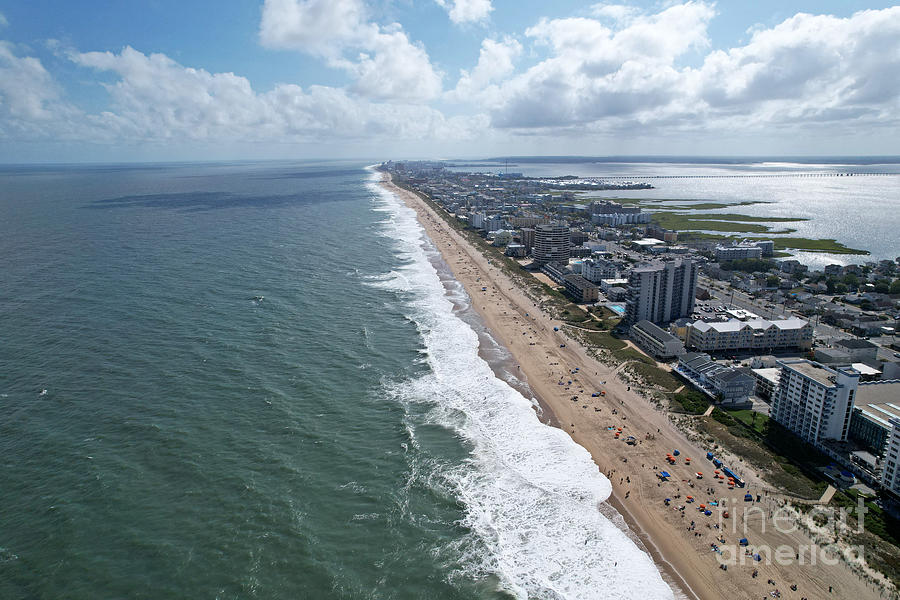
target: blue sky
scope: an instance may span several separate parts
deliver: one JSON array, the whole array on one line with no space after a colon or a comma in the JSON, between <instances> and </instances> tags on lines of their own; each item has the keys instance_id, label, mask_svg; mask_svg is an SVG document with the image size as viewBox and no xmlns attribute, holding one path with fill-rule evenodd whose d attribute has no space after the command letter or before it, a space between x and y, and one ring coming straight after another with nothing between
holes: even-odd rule
<instances>
[{"instance_id":1,"label":"blue sky","mask_svg":"<svg viewBox=\"0 0 900 600\"><path fill-rule=\"evenodd\" d=\"M897 154L900 107L900 8L889 3L852 1L658 2L611 3L480 0L251 0L225 2L150 0L144 2L32 0L0 2L0 162L326 157L427 157L513 154Z\"/></svg>"}]
</instances>

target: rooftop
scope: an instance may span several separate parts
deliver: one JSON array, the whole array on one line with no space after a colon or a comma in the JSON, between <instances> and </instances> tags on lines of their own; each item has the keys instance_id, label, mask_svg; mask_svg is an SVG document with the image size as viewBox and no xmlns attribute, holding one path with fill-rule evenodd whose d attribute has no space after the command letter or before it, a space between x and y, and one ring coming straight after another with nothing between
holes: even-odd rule
<instances>
[{"instance_id":1,"label":"rooftop","mask_svg":"<svg viewBox=\"0 0 900 600\"><path fill-rule=\"evenodd\" d=\"M648 320L641 320L631 327L641 331L659 341L664 343L678 340L678 338L667 332Z\"/></svg>"},{"instance_id":2,"label":"rooftop","mask_svg":"<svg viewBox=\"0 0 900 600\"><path fill-rule=\"evenodd\" d=\"M726 321L696 321L691 325L697 330L703 332L714 330L718 332L735 332L747 327L754 330L764 330L774 327L780 330L791 330L802 329L808 325L808 321L794 317L793 318L770 321L758 318L747 321L743 321L733 318Z\"/></svg>"},{"instance_id":3,"label":"rooftop","mask_svg":"<svg viewBox=\"0 0 900 600\"><path fill-rule=\"evenodd\" d=\"M638 240L633 240L633 243L639 246L653 246L662 244L663 245L666 243L662 240L651 238L645 238Z\"/></svg>"},{"instance_id":4,"label":"rooftop","mask_svg":"<svg viewBox=\"0 0 900 600\"><path fill-rule=\"evenodd\" d=\"M892 418L900 418L900 380L866 382L858 385L855 406L867 417L888 428L892 427L888 421Z\"/></svg>"},{"instance_id":5,"label":"rooftop","mask_svg":"<svg viewBox=\"0 0 900 600\"><path fill-rule=\"evenodd\" d=\"M861 349L874 348L877 346L870 341L859 339L844 339L833 342L835 346L840 346L845 348L854 349Z\"/></svg>"},{"instance_id":6,"label":"rooftop","mask_svg":"<svg viewBox=\"0 0 900 600\"><path fill-rule=\"evenodd\" d=\"M872 376L876 376L881 374L880 370L864 363L852 363L851 367L862 375ZM900 401L900 396L898 396L898 401ZM897 392L900 394L900 391Z\"/></svg>"},{"instance_id":7,"label":"rooftop","mask_svg":"<svg viewBox=\"0 0 900 600\"><path fill-rule=\"evenodd\" d=\"M837 384L831 379L839 373L835 370L817 363L803 359L778 361L779 364L783 365L800 374L809 378L826 387L833 387Z\"/></svg>"},{"instance_id":8,"label":"rooftop","mask_svg":"<svg viewBox=\"0 0 900 600\"><path fill-rule=\"evenodd\" d=\"M762 378L774 384L776 384L780 375L781 370L777 368L761 368L757 369L751 369L757 376Z\"/></svg>"}]
</instances>

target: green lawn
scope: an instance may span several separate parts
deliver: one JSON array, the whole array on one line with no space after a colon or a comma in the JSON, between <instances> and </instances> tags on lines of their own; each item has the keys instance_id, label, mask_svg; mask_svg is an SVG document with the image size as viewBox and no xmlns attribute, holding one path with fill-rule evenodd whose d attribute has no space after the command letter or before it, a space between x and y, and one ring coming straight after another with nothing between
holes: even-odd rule
<instances>
[{"instance_id":1,"label":"green lawn","mask_svg":"<svg viewBox=\"0 0 900 600\"><path fill-rule=\"evenodd\" d=\"M767 423L769 419L768 415L764 415L748 409L748 410L729 411L730 415L741 422L749 428L755 431L761 435L765 432Z\"/></svg>"}]
</instances>

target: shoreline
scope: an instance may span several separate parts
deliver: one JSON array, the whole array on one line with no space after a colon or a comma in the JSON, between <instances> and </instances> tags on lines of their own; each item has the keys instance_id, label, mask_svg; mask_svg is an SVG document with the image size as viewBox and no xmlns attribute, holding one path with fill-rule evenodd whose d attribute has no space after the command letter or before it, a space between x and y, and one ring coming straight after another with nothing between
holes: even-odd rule
<instances>
[{"instance_id":1,"label":"shoreline","mask_svg":"<svg viewBox=\"0 0 900 600\"><path fill-rule=\"evenodd\" d=\"M672 587L676 597L695 600L699 598L690 587L674 565L665 558L650 535L642 529L641 525L618 495L614 486L610 495L605 502L609 510L601 510L617 527L616 516L625 523L624 533L652 558L655 565L660 571L665 582ZM539 421L545 425L558 428L562 428L551 406L529 385L526 373L515 373L511 367L515 366L512 355L506 350L508 357L502 358L488 355L480 343L478 352L498 378L505 381L527 398L531 398L537 404L536 411ZM482 342L487 341L491 344L504 348L502 344L491 332L473 305L464 306L454 303L454 310L465 320L469 318L469 312L477 321L476 334ZM453 277L452 271L437 247L435 247L440 261L441 268L446 269L446 275L438 269L439 277ZM504 374L515 376L517 383L509 383Z\"/></svg>"},{"instance_id":2,"label":"shoreline","mask_svg":"<svg viewBox=\"0 0 900 600\"><path fill-rule=\"evenodd\" d=\"M693 590L674 564L665 558L651 535L643 529L640 523L620 498L614 485L605 503L611 510L602 512L611 514L604 514L618 527L614 517L619 516L626 526L624 533L638 544L639 548L648 554L677 599L700 600L700 596ZM515 358L498 336L485 321L484 315L476 306L475 298L465 284L456 277L448 260L422 223L416 207L404 202L417 212L417 218L434 246L442 264L447 269L447 276L454 278L469 294L472 301L467 308L454 303L454 310L464 314L471 311L479 321L476 333L479 337L488 336L492 343L504 348L510 357ZM528 372L524 372L521 376L515 375L523 385L512 385L520 392L527 390L528 394L538 405L540 410L536 410L538 418L544 425L563 429L551 404L544 400L540 393L529 384ZM479 345L479 353L498 377L512 363L498 364L495 357L485 356L483 346ZM391 183L388 175L384 173L385 177L379 184L406 200L404 190ZM534 307L535 313L542 313L541 309Z\"/></svg>"},{"instance_id":3,"label":"shoreline","mask_svg":"<svg viewBox=\"0 0 900 600\"><path fill-rule=\"evenodd\" d=\"M680 474L681 467L671 467L676 476L662 487L657 478L656 464L673 448L681 448L685 455L700 458L705 454L670 423L667 416L617 378L614 369L593 359L577 341L552 330L553 321L514 282L448 224L418 195L393 184L388 173L382 173L381 184L414 210L422 227L454 278L469 294L471 308L479 317L488 335L512 356L530 392L542 409L541 421L564 430L577 443L588 450L599 470L610 480L612 492L606 504L621 517L644 551L648 553L676 596L702 599L723 597L722 589L730 589L739 597L764 597L772 588L765 577L779 581L786 592L789 582L798 584L800 592L783 593L783 598L824 597L833 582L834 597L875 598L875 594L842 564L826 570L818 565L751 565L722 571L708 541L733 531L712 529L708 517L697 517L707 530L686 528L685 514L661 502L667 496L681 497L681 486L694 488L689 465L687 475ZM751 533L757 543L773 547L786 542L797 548L810 541L801 534L783 535L764 531ZM641 438L639 445L628 446L613 438L608 427L619 426ZM712 494L739 507L744 490L736 493L718 489ZM755 493L768 492L765 485L752 477L748 479ZM584 397L600 387L608 392L604 398ZM759 566L760 577L749 577L753 566ZM561 380L571 378L573 391ZM701 495L702 491L687 489L683 492ZM762 506L775 507L768 497ZM571 401L576 392L582 394L576 402ZM727 524L736 526L736 518Z\"/></svg>"}]
</instances>

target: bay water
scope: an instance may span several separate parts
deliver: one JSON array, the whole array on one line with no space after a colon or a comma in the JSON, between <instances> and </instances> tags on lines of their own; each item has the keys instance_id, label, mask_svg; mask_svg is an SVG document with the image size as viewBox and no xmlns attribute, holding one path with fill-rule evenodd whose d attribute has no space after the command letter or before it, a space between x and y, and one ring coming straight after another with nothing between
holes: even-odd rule
<instances>
[{"instance_id":1,"label":"bay water","mask_svg":"<svg viewBox=\"0 0 900 600\"><path fill-rule=\"evenodd\" d=\"M899 157L759 158L634 157L630 159L602 158L543 158L504 162L468 163L454 170L489 172L508 170L532 177L555 177L569 175L581 177L623 177L651 184L654 189L602 191L589 194L596 197L640 199L658 202L645 206L646 211L676 205L683 213L735 213L757 217L799 218L799 221L767 223L772 231L794 229L787 237L834 239L850 248L864 250L870 254L840 254L789 249L793 257L811 268L820 270L827 264L862 264L867 261L892 260L900 256L900 161ZM724 208L691 210L690 205L710 202L725 204ZM766 234L748 234L748 237L771 239Z\"/></svg>"}]
</instances>

